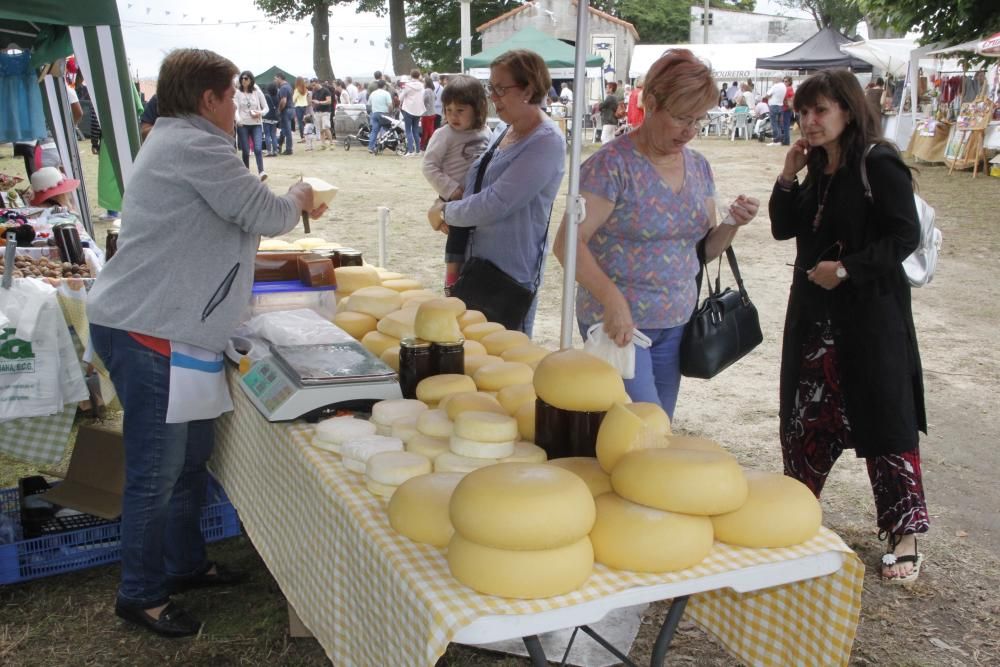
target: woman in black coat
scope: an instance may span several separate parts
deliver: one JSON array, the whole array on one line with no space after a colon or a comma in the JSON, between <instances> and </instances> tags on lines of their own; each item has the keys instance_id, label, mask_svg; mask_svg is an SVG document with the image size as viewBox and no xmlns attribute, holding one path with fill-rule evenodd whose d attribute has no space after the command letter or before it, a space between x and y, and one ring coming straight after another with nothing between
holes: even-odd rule
<instances>
[{"instance_id":1,"label":"woman in black coat","mask_svg":"<svg viewBox=\"0 0 1000 667\"><path fill-rule=\"evenodd\" d=\"M793 101L805 136L791 146L769 204L774 238L796 240L796 255L783 339L780 398L780 431L785 473L807 484L818 497L832 465L845 448L865 459L874 492L879 533L889 539L888 553L882 558L882 577L902 584L916 579L922 560L914 536L929 529L921 475L917 431L926 431L922 374L911 309L910 289L901 263L918 245L919 231L911 174L893 147L882 140L879 120L873 113L855 76L844 70L818 72L800 86ZM874 201L867 201L861 178L861 161L865 159ZM800 185L795 175L805 167L807 175Z\"/></svg>"}]
</instances>

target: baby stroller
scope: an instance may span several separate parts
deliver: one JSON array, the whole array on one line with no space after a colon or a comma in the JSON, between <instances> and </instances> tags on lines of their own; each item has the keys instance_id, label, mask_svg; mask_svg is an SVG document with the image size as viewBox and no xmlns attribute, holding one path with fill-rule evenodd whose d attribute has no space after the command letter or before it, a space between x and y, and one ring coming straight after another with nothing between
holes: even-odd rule
<instances>
[{"instance_id":1,"label":"baby stroller","mask_svg":"<svg viewBox=\"0 0 1000 667\"><path fill-rule=\"evenodd\" d=\"M759 127L759 130L755 130L752 136L754 138L761 142L769 142L773 141L773 132L770 121L770 113L760 115L757 119L754 120L754 126L755 128Z\"/></svg>"},{"instance_id":2,"label":"baby stroller","mask_svg":"<svg viewBox=\"0 0 1000 667\"><path fill-rule=\"evenodd\" d=\"M375 143L374 151L377 156L384 150L389 150L400 156L406 155L405 125L403 121L386 115L379 116L381 131ZM364 145L368 144L372 128L366 120L359 127L356 136L345 138L345 150L350 150L350 140L354 139Z\"/></svg>"}]
</instances>

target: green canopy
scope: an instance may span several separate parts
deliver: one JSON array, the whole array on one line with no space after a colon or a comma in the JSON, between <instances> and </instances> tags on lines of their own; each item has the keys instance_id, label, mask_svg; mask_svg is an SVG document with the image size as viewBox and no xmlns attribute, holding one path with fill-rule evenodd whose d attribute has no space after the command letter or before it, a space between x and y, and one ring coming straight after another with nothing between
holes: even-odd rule
<instances>
[{"instance_id":1,"label":"green canopy","mask_svg":"<svg viewBox=\"0 0 1000 667\"><path fill-rule=\"evenodd\" d=\"M505 52L514 49L527 49L539 54L550 69L567 69L572 70L575 66L575 47L553 37L532 27L526 27L505 41L470 57L464 59L464 67L468 70L475 68L488 68L494 59ZM599 68L603 66L603 58L595 55L586 57L586 68ZM554 78L570 78L557 75L553 73Z\"/></svg>"},{"instance_id":2,"label":"green canopy","mask_svg":"<svg viewBox=\"0 0 1000 667\"><path fill-rule=\"evenodd\" d=\"M275 75L281 74L290 84L294 84L296 77L285 70L277 66L273 66L260 74L255 75L255 83L260 86L263 86L274 82Z\"/></svg>"}]
</instances>

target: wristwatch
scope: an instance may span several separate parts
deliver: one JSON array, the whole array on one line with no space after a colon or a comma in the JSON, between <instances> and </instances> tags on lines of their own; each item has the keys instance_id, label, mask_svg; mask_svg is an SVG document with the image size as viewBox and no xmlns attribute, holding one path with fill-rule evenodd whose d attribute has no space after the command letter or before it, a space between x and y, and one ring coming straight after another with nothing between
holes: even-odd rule
<instances>
[{"instance_id":1,"label":"wristwatch","mask_svg":"<svg viewBox=\"0 0 1000 667\"><path fill-rule=\"evenodd\" d=\"M846 269L842 264L838 264L835 273L836 277L841 280L847 280L848 276Z\"/></svg>"}]
</instances>

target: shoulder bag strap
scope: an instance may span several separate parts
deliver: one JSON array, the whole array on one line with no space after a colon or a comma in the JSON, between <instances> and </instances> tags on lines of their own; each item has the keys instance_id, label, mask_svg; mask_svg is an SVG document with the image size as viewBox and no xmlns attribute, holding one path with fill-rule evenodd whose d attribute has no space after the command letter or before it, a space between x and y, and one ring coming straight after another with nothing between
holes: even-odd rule
<instances>
[{"instance_id":1,"label":"shoulder bag strap","mask_svg":"<svg viewBox=\"0 0 1000 667\"><path fill-rule=\"evenodd\" d=\"M726 251L727 258L732 272L736 280L739 292L744 302L749 302L749 297L745 288L734 251L731 245L729 246Z\"/></svg>"},{"instance_id":2,"label":"shoulder bag strap","mask_svg":"<svg viewBox=\"0 0 1000 667\"><path fill-rule=\"evenodd\" d=\"M873 143L868 146L865 151L862 158L860 168L860 173L863 186L865 190L865 197L870 203L874 203L873 196L867 173L866 163L869 155L876 145Z\"/></svg>"},{"instance_id":3,"label":"shoulder bag strap","mask_svg":"<svg viewBox=\"0 0 1000 667\"><path fill-rule=\"evenodd\" d=\"M502 141L510 127L506 126L498 138L482 157L478 169L475 183L473 193L480 193L482 183L485 173L485 171L495 152L498 146Z\"/></svg>"}]
</instances>

